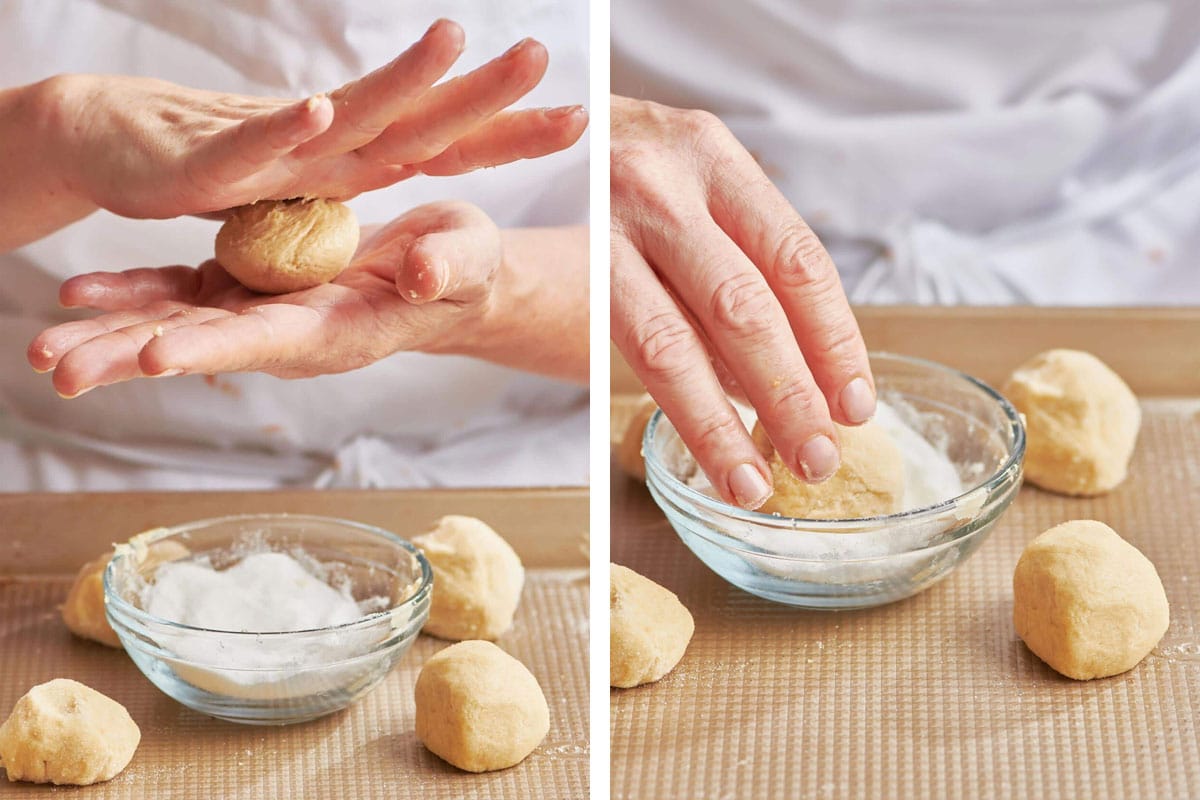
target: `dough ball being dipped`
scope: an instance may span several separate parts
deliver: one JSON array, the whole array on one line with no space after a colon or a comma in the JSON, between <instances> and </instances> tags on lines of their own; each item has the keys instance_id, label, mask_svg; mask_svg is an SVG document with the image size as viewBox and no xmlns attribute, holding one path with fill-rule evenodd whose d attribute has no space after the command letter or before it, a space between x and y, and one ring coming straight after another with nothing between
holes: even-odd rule
<instances>
[{"instance_id":1,"label":"dough ball being dipped","mask_svg":"<svg viewBox=\"0 0 1200 800\"><path fill-rule=\"evenodd\" d=\"M628 688L656 681L668 674L680 661L694 633L694 618L673 593L651 580L623 566L610 563L610 686Z\"/></svg>"},{"instance_id":2,"label":"dough ball being dipped","mask_svg":"<svg viewBox=\"0 0 1200 800\"><path fill-rule=\"evenodd\" d=\"M838 470L827 480L814 484L806 482L792 472L777 452L759 422L755 424L752 434L755 443L770 465L775 490L759 511L795 518L832 520L877 517L901 511L905 492L905 474L903 456L890 435L878 422L870 421L860 426L851 427L837 426L841 449L841 462Z\"/></svg>"},{"instance_id":3,"label":"dough ball being dipped","mask_svg":"<svg viewBox=\"0 0 1200 800\"><path fill-rule=\"evenodd\" d=\"M0 760L10 781L79 785L88 785L112 779L128 765L140 741L140 730L122 705L85 685L69 679L56 679L34 687L18 700L10 716L0 727Z\"/></svg>"},{"instance_id":4,"label":"dough ball being dipped","mask_svg":"<svg viewBox=\"0 0 1200 800\"><path fill-rule=\"evenodd\" d=\"M488 525L476 518L452 515L441 518L432 532L413 538L413 543L420 548L430 563L435 575L429 617L424 629L426 633L448 640L485 639L494 640L511 627L524 582L524 571L521 561L511 546Z\"/></svg>"},{"instance_id":5,"label":"dough ball being dipped","mask_svg":"<svg viewBox=\"0 0 1200 800\"><path fill-rule=\"evenodd\" d=\"M216 259L232 276L249 289L263 293L278 294L303 290L331 281L348 266L358 246L359 228L353 211L344 204L324 199L295 199L282 201L268 200L237 208L218 230L215 247Z\"/></svg>"},{"instance_id":6,"label":"dough ball being dipped","mask_svg":"<svg viewBox=\"0 0 1200 800\"><path fill-rule=\"evenodd\" d=\"M1039 487L1062 494L1088 496L1102 494L1115 488L1125 479L1140 427L1141 411L1136 396L1119 376L1095 356L1082 351L1059 349L1039 354L1018 367L1003 386L1002 392L1025 418L1027 444L1024 465L1025 478Z\"/></svg>"},{"instance_id":7,"label":"dough ball being dipped","mask_svg":"<svg viewBox=\"0 0 1200 800\"><path fill-rule=\"evenodd\" d=\"M500 770L516 765L531 753L549 732L549 710L543 693L536 679L522 663L492 643L484 641L466 641L448 647L430 658L422 668L415 686L416 719L415 728L418 739L433 753L456 767L471 772Z\"/></svg>"},{"instance_id":8,"label":"dough ball being dipped","mask_svg":"<svg viewBox=\"0 0 1200 800\"><path fill-rule=\"evenodd\" d=\"M1107 677L1133 669L1157 645L1169 626L1169 608L1163 585L1151 561L1104 523L1078 519L1055 526L1031 541L1016 566L1013 579L1014 602L1013 619L1016 631L1033 653L1062 675L1079 680Z\"/></svg>"},{"instance_id":9,"label":"dough ball being dipped","mask_svg":"<svg viewBox=\"0 0 1200 800\"><path fill-rule=\"evenodd\" d=\"M642 454L642 443L646 428L651 417L658 408L657 404L649 394L643 394L639 399L637 405L620 441L615 449L616 462L626 474L640 481L645 481L646 477L644 458Z\"/></svg>"},{"instance_id":10,"label":"dough ball being dipped","mask_svg":"<svg viewBox=\"0 0 1200 800\"><path fill-rule=\"evenodd\" d=\"M113 555L112 550L83 565L77 575L60 610L65 626L76 635L116 649L123 645L107 620L103 584L103 574ZM148 548L146 557L152 564L176 560L187 556L191 553L186 547L176 541L163 541L153 544Z\"/></svg>"}]
</instances>

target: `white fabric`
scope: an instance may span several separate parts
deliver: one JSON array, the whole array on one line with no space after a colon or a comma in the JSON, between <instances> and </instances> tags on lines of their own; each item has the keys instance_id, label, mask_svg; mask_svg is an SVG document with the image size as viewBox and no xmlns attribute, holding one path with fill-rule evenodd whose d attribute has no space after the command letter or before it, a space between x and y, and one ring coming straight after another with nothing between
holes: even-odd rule
<instances>
[{"instance_id":1,"label":"white fabric","mask_svg":"<svg viewBox=\"0 0 1200 800\"><path fill-rule=\"evenodd\" d=\"M660 0L613 0L613 92L716 112L761 163L830 249L852 299L858 302L1096 304L1192 304L1200 302L1200 281L1195 254L1200 248L1200 17L1188 0L1099 3L904 0L900 2Z\"/></svg>"},{"instance_id":2,"label":"white fabric","mask_svg":"<svg viewBox=\"0 0 1200 800\"><path fill-rule=\"evenodd\" d=\"M252 375L144 380L99 389L70 402L57 398L47 376L34 375L23 358L25 345L48 324L81 316L57 308L57 285L64 277L93 270L198 263L211 257L216 223L192 218L136 222L102 212L0 259L0 375L0 490L321 486L363 487L585 484L587 480L587 411L585 390L466 358L400 354L356 372L296 382ZM435 2L232 0L199 3L152 0L41 0L0 5L0 85L22 85L61 72L141 74L215 90L297 97L330 90L393 59L440 16L458 20L467 32L467 50L454 69L455 75L494 57L527 35L543 40L552 55L547 77L520 105L548 106L587 102L587 5L567 0L439 0ZM587 222L587 138L564 153L453 178L418 178L351 201L362 224L387 222L412 206L438 199L461 198L477 204L503 227Z\"/></svg>"}]
</instances>

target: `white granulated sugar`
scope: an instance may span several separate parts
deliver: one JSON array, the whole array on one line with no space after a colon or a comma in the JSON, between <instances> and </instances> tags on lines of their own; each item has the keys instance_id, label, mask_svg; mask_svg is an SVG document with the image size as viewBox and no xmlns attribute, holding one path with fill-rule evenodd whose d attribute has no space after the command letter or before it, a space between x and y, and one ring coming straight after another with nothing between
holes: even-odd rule
<instances>
[{"instance_id":1,"label":"white granulated sugar","mask_svg":"<svg viewBox=\"0 0 1200 800\"><path fill-rule=\"evenodd\" d=\"M905 469L905 491L902 512L932 506L962 494L964 488L957 468L945 453L914 428L907 424L897 411L885 402L879 401L874 419L893 439L902 455ZM717 495L706 475L697 466L690 453L680 444L663 454L664 460L669 469L690 487L713 497ZM738 404L734 404L748 431L754 427L756 416L754 410Z\"/></svg>"},{"instance_id":2,"label":"white granulated sugar","mask_svg":"<svg viewBox=\"0 0 1200 800\"><path fill-rule=\"evenodd\" d=\"M217 571L207 561L166 563L157 570L155 582L147 588L144 599L145 609L154 616L191 626L215 630L247 632L280 632L321 628L350 622L362 616L358 604L345 588L340 591L309 572L300 562L284 552L263 552L247 556L231 568Z\"/></svg>"}]
</instances>

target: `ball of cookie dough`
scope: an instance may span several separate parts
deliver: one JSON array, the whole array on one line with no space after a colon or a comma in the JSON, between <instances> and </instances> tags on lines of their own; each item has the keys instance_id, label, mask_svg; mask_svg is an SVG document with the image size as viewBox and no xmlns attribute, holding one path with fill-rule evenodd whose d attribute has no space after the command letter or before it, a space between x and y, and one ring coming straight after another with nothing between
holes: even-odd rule
<instances>
[{"instance_id":1,"label":"ball of cookie dough","mask_svg":"<svg viewBox=\"0 0 1200 800\"><path fill-rule=\"evenodd\" d=\"M217 261L244 286L258 292L277 294L298 291L331 281L348 266L358 244L359 228L352 210L343 204L325 199L295 199L282 201L268 200L236 208L219 230L216 238L215 253Z\"/></svg>"},{"instance_id":2,"label":"ball of cookie dough","mask_svg":"<svg viewBox=\"0 0 1200 800\"><path fill-rule=\"evenodd\" d=\"M1059 673L1079 681L1110 676L1132 669L1154 648L1169 627L1169 608L1164 589L1152 562L1108 526L1088 519L1063 523L1036 537L1026 548L1017 565L1013 579L1014 600L1013 625L1030 650Z\"/></svg>"},{"instance_id":3,"label":"ball of cookie dough","mask_svg":"<svg viewBox=\"0 0 1200 800\"><path fill-rule=\"evenodd\" d=\"M1081 351L1058 349L1039 354L1017 368L1002 388L1002 392L1025 418L1027 438L1024 472L1029 481L1045 489L1069 495L1095 495L1110 491L1125 479L1140 427L1141 411L1135 395L1119 376L1095 356Z\"/></svg>"},{"instance_id":4,"label":"ball of cookie dough","mask_svg":"<svg viewBox=\"0 0 1200 800\"><path fill-rule=\"evenodd\" d=\"M511 626L524 582L524 570L520 559L507 542L485 523L476 518L451 515L438 521L433 531L413 539L431 564L434 580L429 617L423 631L450 640L482 639L495 640Z\"/></svg>"},{"instance_id":5,"label":"ball of cookie dough","mask_svg":"<svg viewBox=\"0 0 1200 800\"><path fill-rule=\"evenodd\" d=\"M0 727L0 763L4 766L9 780L59 784L88 785L112 779L128 765L140 741L140 730L122 705L85 685L69 679L56 679L34 687L18 700L10 716Z\"/></svg>"},{"instance_id":6,"label":"ball of cookie dough","mask_svg":"<svg viewBox=\"0 0 1200 800\"><path fill-rule=\"evenodd\" d=\"M103 584L103 574L113 555L111 550L82 566L60 609L65 626L77 636L95 641L110 647L121 648L122 644L107 620ZM146 558L152 565L188 556L190 551L180 543L173 541L162 541L151 545L147 550Z\"/></svg>"},{"instance_id":7,"label":"ball of cookie dough","mask_svg":"<svg viewBox=\"0 0 1200 800\"><path fill-rule=\"evenodd\" d=\"M674 593L645 577L623 566L610 563L610 686L628 688L659 680L671 671L681 659L694 633L694 619Z\"/></svg>"},{"instance_id":8,"label":"ball of cookie dough","mask_svg":"<svg viewBox=\"0 0 1200 800\"><path fill-rule=\"evenodd\" d=\"M60 610L66 627L77 636L95 641L110 647L121 648L122 644L106 619L103 585L103 574L113 554L109 551L81 567Z\"/></svg>"},{"instance_id":9,"label":"ball of cookie dough","mask_svg":"<svg viewBox=\"0 0 1200 800\"><path fill-rule=\"evenodd\" d=\"M905 474L902 454L888 432L876 422L870 421L860 426L852 427L837 426L841 449L841 461L838 471L821 483L810 484L794 474L775 450L760 423L755 424L752 434L755 443L770 465L775 491L759 510L792 518L835 520L877 517L901 511L905 492Z\"/></svg>"},{"instance_id":10,"label":"ball of cookie dough","mask_svg":"<svg viewBox=\"0 0 1200 800\"><path fill-rule=\"evenodd\" d=\"M642 453L642 443L647 425L652 415L659 407L649 394L643 394L639 400L621 439L615 450L615 456L618 464L625 473L640 481L646 480L645 463Z\"/></svg>"},{"instance_id":11,"label":"ball of cookie dough","mask_svg":"<svg viewBox=\"0 0 1200 800\"><path fill-rule=\"evenodd\" d=\"M470 772L482 772L508 768L522 761L545 737L549 730L549 709L537 680L522 663L492 643L485 641L466 641L448 647L430 658L422 668L415 686L416 717L415 726L417 737L429 750L454 766Z\"/></svg>"}]
</instances>

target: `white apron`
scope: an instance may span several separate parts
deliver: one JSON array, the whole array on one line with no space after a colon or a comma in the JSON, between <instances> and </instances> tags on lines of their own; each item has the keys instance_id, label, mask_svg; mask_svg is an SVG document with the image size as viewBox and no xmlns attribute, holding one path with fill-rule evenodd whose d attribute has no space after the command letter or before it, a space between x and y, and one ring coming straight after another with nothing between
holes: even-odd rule
<instances>
[{"instance_id":1,"label":"white apron","mask_svg":"<svg viewBox=\"0 0 1200 800\"><path fill-rule=\"evenodd\" d=\"M85 316L57 308L57 284L68 276L94 270L197 263L212 257L216 223L197 219L133 221L100 212L0 260L0 490L98 490L140 488L211 488L577 485L587 482L587 397L584 389L471 359L402 353L352 373L289 382L257 373L142 380L95 390L70 402L56 397L48 376L34 374L24 359L25 346L40 330L58 321ZM544 82L521 103L524 107L587 103L587 5L565 0L407 2L204 2L31 0L0 7L0 83L15 86L67 71L148 75L207 89L297 97L328 90L390 61L441 15L459 21L467 32L467 48L454 74L482 63L525 36L535 36L550 49L550 67ZM503 227L583 223L587 215L587 138L566 152L460 177L415 179L350 202L362 224L388 222L415 204L455 197L478 204Z\"/></svg>"},{"instance_id":2,"label":"white apron","mask_svg":"<svg viewBox=\"0 0 1200 800\"><path fill-rule=\"evenodd\" d=\"M613 0L613 91L684 107L704 107L722 117L828 245L853 301L990 304L1194 304L1200 302L1200 56L1200 15L1188 0L1127 2L841 2L681 0Z\"/></svg>"}]
</instances>

